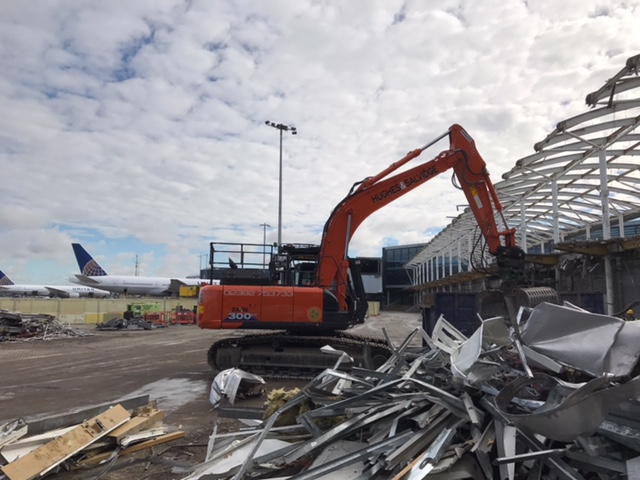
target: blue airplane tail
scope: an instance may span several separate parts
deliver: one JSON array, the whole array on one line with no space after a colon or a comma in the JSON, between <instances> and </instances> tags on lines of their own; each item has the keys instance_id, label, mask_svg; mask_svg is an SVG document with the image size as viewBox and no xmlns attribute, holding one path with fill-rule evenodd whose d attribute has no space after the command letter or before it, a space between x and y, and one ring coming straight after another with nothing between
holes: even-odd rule
<instances>
[{"instance_id":1,"label":"blue airplane tail","mask_svg":"<svg viewBox=\"0 0 640 480\"><path fill-rule=\"evenodd\" d=\"M14 285L14 282L5 274L1 271L0 272L0 285Z\"/></svg>"},{"instance_id":2,"label":"blue airplane tail","mask_svg":"<svg viewBox=\"0 0 640 480\"><path fill-rule=\"evenodd\" d=\"M106 276L107 274L105 271L91 256L80 244L76 243L72 243L72 245L76 259L82 275L89 276Z\"/></svg>"}]
</instances>

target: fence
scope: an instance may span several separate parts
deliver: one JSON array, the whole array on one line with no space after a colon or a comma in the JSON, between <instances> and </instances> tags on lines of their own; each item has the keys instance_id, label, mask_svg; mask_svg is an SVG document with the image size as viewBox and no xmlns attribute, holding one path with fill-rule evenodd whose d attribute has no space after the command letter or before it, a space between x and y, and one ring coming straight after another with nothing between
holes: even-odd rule
<instances>
[{"instance_id":1,"label":"fence","mask_svg":"<svg viewBox=\"0 0 640 480\"><path fill-rule=\"evenodd\" d=\"M139 303L157 303L159 313L175 311L178 306L178 311L192 311L197 302L196 298L157 299L82 299L36 298L0 298L0 309L27 314L46 314L55 316L60 323L79 324L94 324L122 317L128 305Z\"/></svg>"},{"instance_id":2,"label":"fence","mask_svg":"<svg viewBox=\"0 0 640 480\"><path fill-rule=\"evenodd\" d=\"M122 317L128 305L139 303L158 303L158 311L144 313L142 318L156 325L194 324L196 319L192 311L198 300L194 298L160 299L158 300L148 299L76 299L42 298L18 298L0 297L0 309L27 314L46 314L55 316L60 323L77 324L95 324ZM377 316L380 312L380 302L369 302L368 316Z\"/></svg>"}]
</instances>

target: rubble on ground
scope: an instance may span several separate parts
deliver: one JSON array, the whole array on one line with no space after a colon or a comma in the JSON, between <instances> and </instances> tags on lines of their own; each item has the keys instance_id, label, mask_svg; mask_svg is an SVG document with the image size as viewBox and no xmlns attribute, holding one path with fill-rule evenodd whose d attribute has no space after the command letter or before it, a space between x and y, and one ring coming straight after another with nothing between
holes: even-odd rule
<instances>
[{"instance_id":1,"label":"rubble on ground","mask_svg":"<svg viewBox=\"0 0 640 480\"><path fill-rule=\"evenodd\" d=\"M0 310L0 341L7 340L49 340L55 338L64 338L82 336L89 336L91 333L78 329L74 328L67 324L63 324L58 321L55 316L46 314L24 314L16 312L9 312L5 310Z\"/></svg>"},{"instance_id":2,"label":"rubble on ground","mask_svg":"<svg viewBox=\"0 0 640 480\"><path fill-rule=\"evenodd\" d=\"M104 322L97 323L96 328L99 330L106 331L129 330L151 330L158 327L152 323L143 319L142 317L135 317L131 319L119 318L112 319Z\"/></svg>"},{"instance_id":3,"label":"rubble on ground","mask_svg":"<svg viewBox=\"0 0 640 480\"><path fill-rule=\"evenodd\" d=\"M118 458L184 437L185 433L179 430L171 431L163 425L164 411L158 409L155 402L150 402L148 394L109 404L105 404L66 414L51 417L35 418L30 421L19 419L0 425L0 472L10 480L30 480L61 471L80 471L100 466L102 476L115 465ZM154 457L145 461L153 461Z\"/></svg>"},{"instance_id":4,"label":"rubble on ground","mask_svg":"<svg viewBox=\"0 0 640 480\"><path fill-rule=\"evenodd\" d=\"M533 309L521 309L513 323L500 317L483 320L481 327L468 338L441 316L431 335L418 328L400 345L393 346L393 356L376 371L358 368L341 371L339 362L292 395L259 424L229 433L211 435L206 461L190 471L186 479L316 479L320 478L417 480L423 478L446 479L640 479L640 379L637 359L640 353L640 322L589 313L569 304L562 306L543 304ZM255 418L255 412L222 404L218 405L220 419L230 410L236 418ZM415 336L422 336L423 348L408 347ZM295 411L293 423L280 424L278 420Z\"/></svg>"}]
</instances>

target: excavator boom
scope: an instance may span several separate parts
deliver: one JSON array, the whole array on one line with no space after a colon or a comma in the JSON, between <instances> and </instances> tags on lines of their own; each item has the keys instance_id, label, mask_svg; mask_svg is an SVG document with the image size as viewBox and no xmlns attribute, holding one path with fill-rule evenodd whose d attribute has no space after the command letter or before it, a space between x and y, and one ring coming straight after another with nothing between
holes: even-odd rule
<instances>
[{"instance_id":1,"label":"excavator boom","mask_svg":"<svg viewBox=\"0 0 640 480\"><path fill-rule=\"evenodd\" d=\"M515 229L507 227L503 217L504 229L498 229L495 216L501 216L502 207L486 169L486 164L478 152L473 140L460 125L452 125L447 133L437 138L449 137L450 148L433 159L405 171L389 176L410 161L418 157L432 143L410 152L403 158L374 177L369 177L353 187L351 192L336 206L325 225L321 245L317 285L332 289L342 309L346 307L348 276L348 245L355 231L365 219L378 210L448 170L453 169L491 254L501 256L510 251L520 252L515 242Z\"/></svg>"}]
</instances>

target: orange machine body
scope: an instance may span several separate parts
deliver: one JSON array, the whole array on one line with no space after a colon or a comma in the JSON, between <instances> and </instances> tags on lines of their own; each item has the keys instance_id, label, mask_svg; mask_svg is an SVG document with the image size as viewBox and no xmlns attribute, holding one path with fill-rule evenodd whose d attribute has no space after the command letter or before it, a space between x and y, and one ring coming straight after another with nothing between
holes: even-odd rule
<instances>
[{"instance_id":1,"label":"orange machine body","mask_svg":"<svg viewBox=\"0 0 640 480\"><path fill-rule=\"evenodd\" d=\"M276 329L287 328L294 324L311 327L321 324L323 320L323 289L318 287L264 286L222 285L214 285L201 289L198 310L198 324L200 328L211 329L272 328Z\"/></svg>"}]
</instances>

